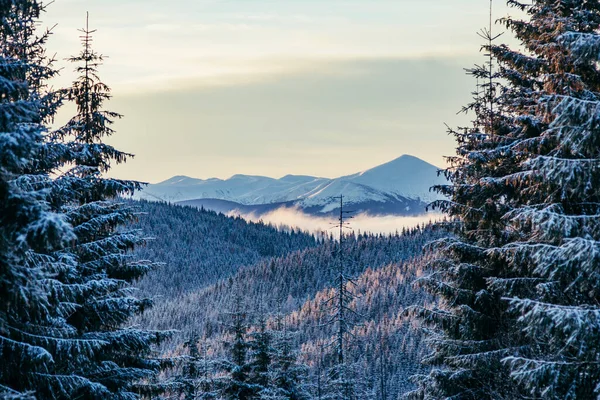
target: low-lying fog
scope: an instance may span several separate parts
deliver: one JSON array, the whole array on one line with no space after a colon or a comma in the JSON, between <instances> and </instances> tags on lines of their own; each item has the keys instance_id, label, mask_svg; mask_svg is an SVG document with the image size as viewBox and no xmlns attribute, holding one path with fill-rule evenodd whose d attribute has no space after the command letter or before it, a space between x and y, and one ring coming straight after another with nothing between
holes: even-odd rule
<instances>
[{"instance_id":1,"label":"low-lying fog","mask_svg":"<svg viewBox=\"0 0 600 400\"><path fill-rule=\"evenodd\" d=\"M335 227L339 223L337 218L332 216L315 216L307 214L296 208L282 208L265 214L258 215L251 213L241 213L235 210L227 214L230 216L239 216L247 220L255 222L262 221L267 224L284 229L292 227L313 233L317 233L327 231L335 236L340 231ZM412 228L422 224L439 220L443 218L442 214L434 212L430 212L419 216L406 217L400 216L375 216L364 214L352 215L352 219L348 219L349 227L356 233L360 232L379 233L387 234L402 230L402 228Z\"/></svg>"}]
</instances>

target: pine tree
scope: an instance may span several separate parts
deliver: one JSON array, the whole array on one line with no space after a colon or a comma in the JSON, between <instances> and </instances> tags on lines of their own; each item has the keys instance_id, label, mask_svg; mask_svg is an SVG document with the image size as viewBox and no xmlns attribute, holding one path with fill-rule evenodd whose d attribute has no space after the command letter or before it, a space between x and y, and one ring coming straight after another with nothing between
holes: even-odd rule
<instances>
[{"instance_id":1,"label":"pine tree","mask_svg":"<svg viewBox=\"0 0 600 400\"><path fill-rule=\"evenodd\" d=\"M499 37L493 34L492 8L490 7L490 25L480 33L486 42L481 48L487 52L487 62L466 71L476 79L478 84L472 102L463 108L463 112L474 115L473 126L450 131L457 140L457 156L447 157L450 167L444 172L451 185L434 188L451 199L433 203L432 207L440 209L448 214L450 221L440 224L452 234L429 245L435 255L428 268L434 272L416 281L440 299L440 306L432 309L411 308L426 324L435 327L429 339L434 351L422 361L435 367L430 374L415 377L419 389L408 394L409 398L511 399L520 397L509 378L509 372L501 360L517 348L521 337L516 326L515 316L507 313L507 304L501 300L502 295L489 286L489 279L506 275L505 265L489 256L488 251L508 243L511 237L504 229L503 215L510 211L514 192L509 185L500 183L497 179L514 172L518 161L510 151L518 141L512 121L501 98L507 89L500 85L498 78L502 76L502 71L494 67L496 60L493 53L494 41Z\"/></svg>"},{"instance_id":2,"label":"pine tree","mask_svg":"<svg viewBox=\"0 0 600 400\"><path fill-rule=\"evenodd\" d=\"M390 398L390 391L388 387L389 369L390 369L389 362L390 355L389 354L389 348L387 334L382 330L379 334L376 350L376 358L377 380L375 383L377 398L382 400L386 400Z\"/></svg>"},{"instance_id":3,"label":"pine tree","mask_svg":"<svg viewBox=\"0 0 600 400\"><path fill-rule=\"evenodd\" d=\"M272 332L268 329L266 316L263 312L259 310L257 324L254 332L250 333L250 338L248 345L250 351L249 357L250 361L249 364L250 368L249 381L258 388L257 390L261 392L268 389L270 385L269 373L271 368L272 359L274 351L272 347Z\"/></svg>"},{"instance_id":4,"label":"pine tree","mask_svg":"<svg viewBox=\"0 0 600 400\"><path fill-rule=\"evenodd\" d=\"M239 292L236 297L234 307L227 315L229 320L228 327L230 333L233 337L230 346L230 358L225 364L225 369L228 375L221 384L221 397L233 400L248 400L254 397L261 387L250 382L251 365L248 359L249 345L247 338L248 331L247 314L244 310L244 305Z\"/></svg>"},{"instance_id":5,"label":"pine tree","mask_svg":"<svg viewBox=\"0 0 600 400\"><path fill-rule=\"evenodd\" d=\"M203 400L216 399L218 395L215 389L214 372L214 360L209 359L207 347L204 339L201 344L198 335L193 335L190 339L184 343L184 347L188 349L188 354L184 359L181 374L174 379L175 382L180 384L180 391L183 395L183 400Z\"/></svg>"},{"instance_id":6,"label":"pine tree","mask_svg":"<svg viewBox=\"0 0 600 400\"><path fill-rule=\"evenodd\" d=\"M183 375L183 394L185 400L195 400L198 395L197 381L200 375L199 367L200 357L200 353L197 346L198 344L198 337L194 334L184 345L188 350L188 357L185 362L182 373Z\"/></svg>"},{"instance_id":7,"label":"pine tree","mask_svg":"<svg viewBox=\"0 0 600 400\"><path fill-rule=\"evenodd\" d=\"M273 389L273 394L272 399L289 400L307 400L311 398L307 389L308 369L307 367L298 363L298 355L294 348L294 333L289 331L285 316L278 315L275 322L276 326L273 335L273 346L274 350L273 361L270 371L270 377Z\"/></svg>"},{"instance_id":8,"label":"pine tree","mask_svg":"<svg viewBox=\"0 0 600 400\"><path fill-rule=\"evenodd\" d=\"M458 156L450 159L452 168L446 172L454 185L441 189L452 197L452 201L439 203L456 221L454 228L456 236L436 243L439 259L434 263L435 273L422 281L435 293L444 298L444 308L420 311L421 315L438 329L432 339L434 352L428 361L439 366L429 375L418 378L420 389L411 394L416 398L512 399L521 398L573 399L596 397L598 388L598 294L593 288L598 282L598 164L598 133L595 125L599 84L595 33L600 25L600 4L596 1L562 1L508 2L530 15L525 21L508 18L502 21L523 44L524 53L490 42L484 47L501 66L495 74L476 68L473 72L477 77L503 78L507 85L497 90L488 86L469 109L476 112L475 128L455 133L459 143Z\"/></svg>"},{"instance_id":9,"label":"pine tree","mask_svg":"<svg viewBox=\"0 0 600 400\"><path fill-rule=\"evenodd\" d=\"M64 287L53 278L62 268L62 264L51 255L75 238L64 216L52 211L46 197L51 182L47 173L39 168L39 156L47 150L45 141L46 123L55 114L57 106L52 92L46 90L46 81L56 74L51 61L45 55L44 46L49 34L36 35L36 24L44 8L38 1L14 0L0 3L0 244L0 360L0 398L27 399L56 383L68 384L70 380L50 373L57 353L69 351L80 346L99 346L97 341L78 342L55 337L68 330L65 321L71 310L69 306L61 301Z\"/></svg>"},{"instance_id":10,"label":"pine tree","mask_svg":"<svg viewBox=\"0 0 600 400\"><path fill-rule=\"evenodd\" d=\"M129 156L102 142L104 138L114 133L110 126L118 114L102 110L103 103L110 98L110 90L98 77L98 70L103 58L91 49L92 32L86 27L82 32L83 49L79 56L70 58L71 62L78 64L76 70L80 75L71 88L66 91L66 98L76 103L77 115L50 137L50 145L53 151L44 155L55 174L50 197L53 208L65 214L75 233L77 239L54 256L61 260L68 260L69 268L55 277L70 290L63 301L72 307L66 320L70 330L63 338L78 342L95 344L76 347L66 354L57 354L52 370L54 374L70 379L70 385L57 384L45 395L49 398L64 399L82 396L88 398L131 398L143 391L143 387L133 385L138 381L151 377L168 362L153 358L152 347L168 337L168 332L153 332L124 326L128 319L151 305L150 301L134 297L132 282L145 274L153 266L150 262L137 260L128 254L135 246L143 244L144 239L139 232L125 229L124 225L136 217L135 209L118 202L118 196L131 193L142 186L137 182L105 178L101 175L109 169L112 162L124 162Z\"/></svg>"},{"instance_id":11,"label":"pine tree","mask_svg":"<svg viewBox=\"0 0 600 400\"><path fill-rule=\"evenodd\" d=\"M524 45L524 54L501 45L492 49L509 77L520 75L526 78L517 85L513 82L505 103L517 118L515 124L523 139L515 151L519 158L519 171L501 179L517 193L512 210L505 215L508 231L516 231L520 234L509 244L491 252L492 257L496 257L524 281L518 289L503 277L490 280L490 285L499 292L510 305L509 311L517 315L525 345L503 360L526 396L560 399L594 398L600 395L600 352L599 293L597 289L600 283L600 232L598 225L600 210L600 132L597 121L600 102L600 72L597 64L600 21L600 1L551 1L545 0L527 4L511 3L529 14L529 20L503 19L506 25Z\"/></svg>"},{"instance_id":12,"label":"pine tree","mask_svg":"<svg viewBox=\"0 0 600 400\"><path fill-rule=\"evenodd\" d=\"M349 362L347 361L343 364L336 363L327 370L326 379L322 398L326 400L371 400L373 395L370 391L367 379L364 375L364 365L359 362Z\"/></svg>"},{"instance_id":13,"label":"pine tree","mask_svg":"<svg viewBox=\"0 0 600 400\"><path fill-rule=\"evenodd\" d=\"M215 379L215 360L209 359L207 344L201 344L201 352L199 362L197 365L200 374L196 384L198 392L197 400L210 400L218 398L218 392Z\"/></svg>"},{"instance_id":14,"label":"pine tree","mask_svg":"<svg viewBox=\"0 0 600 400\"><path fill-rule=\"evenodd\" d=\"M314 373L313 377L314 383L313 397L317 400L322 400L324 396L325 392L325 359L324 361L325 356L324 352L325 343L319 341L317 344L318 351L317 358L315 362Z\"/></svg>"}]
</instances>

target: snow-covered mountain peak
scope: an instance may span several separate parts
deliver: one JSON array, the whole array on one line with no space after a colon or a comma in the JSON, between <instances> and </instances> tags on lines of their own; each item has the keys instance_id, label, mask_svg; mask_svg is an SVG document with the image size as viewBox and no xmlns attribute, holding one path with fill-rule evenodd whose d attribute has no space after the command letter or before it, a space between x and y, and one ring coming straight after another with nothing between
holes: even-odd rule
<instances>
[{"instance_id":1,"label":"snow-covered mountain peak","mask_svg":"<svg viewBox=\"0 0 600 400\"><path fill-rule=\"evenodd\" d=\"M258 176L241 174L238 174L234 175L225 181L246 181L253 182L258 181L273 180L273 178L266 177L262 176Z\"/></svg>"},{"instance_id":2,"label":"snow-covered mountain peak","mask_svg":"<svg viewBox=\"0 0 600 400\"><path fill-rule=\"evenodd\" d=\"M279 179L280 181L285 182L297 182L295 183L302 182L309 182L313 181L317 179L325 179L323 178L317 178L312 176L300 175L293 175L289 174Z\"/></svg>"},{"instance_id":3,"label":"snow-covered mountain peak","mask_svg":"<svg viewBox=\"0 0 600 400\"><path fill-rule=\"evenodd\" d=\"M418 167L416 168L427 167L433 166L432 165L414 156L404 154L397 158L385 163L380 165L364 171L360 173L361 175L367 172L375 170L380 170L397 168L401 168Z\"/></svg>"},{"instance_id":4,"label":"snow-covered mountain peak","mask_svg":"<svg viewBox=\"0 0 600 400\"><path fill-rule=\"evenodd\" d=\"M221 200L248 206L258 205L293 204L305 209L326 211L335 207L335 198L343 194L348 204L378 204L380 209L384 203L404 203L408 201L427 202L439 197L429 191L431 186L446 183L445 178L437 175L438 168L414 156L403 155L393 160L362 172L333 179L301 175L287 175L279 179L260 176L238 174L224 180L214 178L206 180L192 178L185 176L176 176L158 184L148 186L138 197L154 200L161 199L172 201L182 201L204 199Z\"/></svg>"},{"instance_id":5,"label":"snow-covered mountain peak","mask_svg":"<svg viewBox=\"0 0 600 400\"><path fill-rule=\"evenodd\" d=\"M409 175L408 172L418 172L422 171L426 172L437 171L438 168L416 157L408 155L403 155L391 161L361 172L359 174L351 175L348 177L364 176L387 175L388 179L390 177L398 179L405 179Z\"/></svg>"},{"instance_id":6,"label":"snow-covered mountain peak","mask_svg":"<svg viewBox=\"0 0 600 400\"><path fill-rule=\"evenodd\" d=\"M201 181L201 180L182 175L178 175L161 182L156 185L172 185L189 184L195 181Z\"/></svg>"}]
</instances>

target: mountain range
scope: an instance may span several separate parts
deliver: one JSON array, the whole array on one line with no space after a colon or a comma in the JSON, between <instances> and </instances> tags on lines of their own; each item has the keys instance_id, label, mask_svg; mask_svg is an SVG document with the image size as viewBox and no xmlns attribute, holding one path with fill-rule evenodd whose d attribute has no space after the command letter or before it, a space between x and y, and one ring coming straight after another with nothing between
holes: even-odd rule
<instances>
[{"instance_id":1,"label":"mountain range","mask_svg":"<svg viewBox=\"0 0 600 400\"><path fill-rule=\"evenodd\" d=\"M288 175L278 179L261 176L235 175L225 180L215 178L203 180L182 176L176 176L160 183L149 185L136 196L141 199L165 201L198 207L225 213L236 211L243 214L250 213L261 215L282 207L295 208L309 214L318 215L331 214L339 212L340 195L344 195L344 204L349 206L352 210L373 215L416 215L424 213L426 204L441 197L429 189L433 186L447 183L446 179L438 174L439 168L411 155L403 155L397 159L362 172L333 179L298 175Z\"/></svg>"}]
</instances>

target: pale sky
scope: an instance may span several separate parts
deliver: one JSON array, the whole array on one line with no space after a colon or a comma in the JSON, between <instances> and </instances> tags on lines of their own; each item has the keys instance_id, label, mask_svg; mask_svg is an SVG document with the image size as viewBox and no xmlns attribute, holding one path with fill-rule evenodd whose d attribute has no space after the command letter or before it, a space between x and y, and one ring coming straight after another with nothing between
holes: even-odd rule
<instances>
[{"instance_id":1,"label":"pale sky","mask_svg":"<svg viewBox=\"0 0 600 400\"><path fill-rule=\"evenodd\" d=\"M226 178L237 173L279 177L290 173L334 177L366 169L408 153L440 166L444 155L453 155L454 143L443 125L465 124L468 119L455 113L468 101L475 84L462 70L483 61L476 32L488 23L489 0L55 0L44 17L44 26L57 25L48 47L61 60L79 51L78 28L84 27L86 10L90 12L90 27L99 31L95 34L95 49L109 57L100 71L101 78L113 89L114 98L105 108L126 115L115 127L118 133L109 142L137 157L113 169L112 176L151 182L162 181L176 174L201 178ZM54 85L67 85L73 78L72 67L61 61L62 76ZM515 13L498 0L494 14L495 18ZM67 118L72 109L66 108L57 121Z\"/></svg>"}]
</instances>

